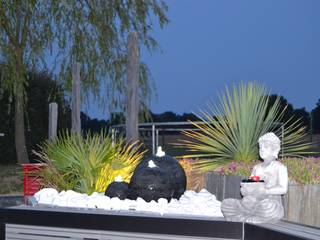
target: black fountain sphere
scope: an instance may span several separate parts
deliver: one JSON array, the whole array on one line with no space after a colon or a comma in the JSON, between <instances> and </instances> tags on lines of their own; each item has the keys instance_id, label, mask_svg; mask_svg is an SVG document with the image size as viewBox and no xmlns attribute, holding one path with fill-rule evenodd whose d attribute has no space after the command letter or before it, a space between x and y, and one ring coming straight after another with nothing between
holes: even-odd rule
<instances>
[{"instance_id":1,"label":"black fountain sphere","mask_svg":"<svg viewBox=\"0 0 320 240\"><path fill-rule=\"evenodd\" d=\"M130 188L137 185L135 181L139 180L139 174L141 174L142 170L148 168L149 162L152 161L156 166L167 174L169 179L169 183L170 189L168 189L169 192L173 190L172 198L179 199L181 195L185 192L186 188L186 176L184 170L176 159L168 155L165 155L160 148L157 154L147 158L140 162L136 168L133 175L134 176L131 180L130 184ZM143 183L149 185L153 183L153 179L149 179L150 183ZM139 186L145 189L147 186ZM130 190L133 191L134 196L134 190L132 189ZM142 182L138 184L143 184Z\"/></svg>"},{"instance_id":2,"label":"black fountain sphere","mask_svg":"<svg viewBox=\"0 0 320 240\"><path fill-rule=\"evenodd\" d=\"M131 179L130 186L130 198L135 199L138 197L144 198L143 199L148 202L152 200L156 201L161 198L165 198L169 200L172 198L174 191L170 181L169 175L163 170L158 167L145 167L136 170L133 175Z\"/></svg>"},{"instance_id":3,"label":"black fountain sphere","mask_svg":"<svg viewBox=\"0 0 320 240\"><path fill-rule=\"evenodd\" d=\"M126 199L129 193L129 184L125 182L119 182L115 181L111 183L110 183L105 192L105 196L107 196L111 198L116 197L117 197L122 200Z\"/></svg>"}]
</instances>

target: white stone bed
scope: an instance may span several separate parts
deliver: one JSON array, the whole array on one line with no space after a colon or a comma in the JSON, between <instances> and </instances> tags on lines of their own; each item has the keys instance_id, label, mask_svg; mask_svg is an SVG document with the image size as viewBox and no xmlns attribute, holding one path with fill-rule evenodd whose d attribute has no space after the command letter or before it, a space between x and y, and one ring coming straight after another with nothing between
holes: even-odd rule
<instances>
[{"instance_id":1,"label":"white stone bed","mask_svg":"<svg viewBox=\"0 0 320 240\"><path fill-rule=\"evenodd\" d=\"M223 217L221 210L221 202L216 199L215 195L211 194L205 189L203 189L199 192L188 190L181 196L179 200L173 198L169 203L166 199L162 198L157 201L146 202L141 197L136 200L128 200L130 199L121 200L118 198L110 198L101 193L96 192L90 195L78 193L71 190L63 191L59 192L52 188L45 188L36 193L34 197L38 204L55 207L68 207L75 208L96 209L100 209L118 212L116 211L144 212L156 213L162 215L172 215L170 214L179 215L199 216L210 217Z\"/></svg>"}]
</instances>

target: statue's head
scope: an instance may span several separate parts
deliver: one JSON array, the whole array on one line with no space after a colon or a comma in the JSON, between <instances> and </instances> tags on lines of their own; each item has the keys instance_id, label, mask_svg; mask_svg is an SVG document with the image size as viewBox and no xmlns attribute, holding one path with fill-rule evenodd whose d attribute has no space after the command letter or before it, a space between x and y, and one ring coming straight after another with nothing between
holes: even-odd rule
<instances>
[{"instance_id":1,"label":"statue's head","mask_svg":"<svg viewBox=\"0 0 320 240\"><path fill-rule=\"evenodd\" d=\"M260 137L258 141L259 145L259 154L262 159L266 162L269 162L277 159L279 154L280 148L281 143L279 138L272 132L269 132Z\"/></svg>"}]
</instances>

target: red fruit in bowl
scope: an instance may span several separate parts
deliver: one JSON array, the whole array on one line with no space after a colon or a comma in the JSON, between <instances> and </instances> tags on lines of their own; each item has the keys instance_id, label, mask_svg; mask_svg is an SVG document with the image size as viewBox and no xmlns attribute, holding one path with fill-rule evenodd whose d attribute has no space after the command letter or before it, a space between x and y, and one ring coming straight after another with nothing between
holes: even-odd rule
<instances>
[{"instance_id":1,"label":"red fruit in bowl","mask_svg":"<svg viewBox=\"0 0 320 240\"><path fill-rule=\"evenodd\" d=\"M259 182L260 181L260 177L258 176L251 176L250 179L254 181Z\"/></svg>"}]
</instances>

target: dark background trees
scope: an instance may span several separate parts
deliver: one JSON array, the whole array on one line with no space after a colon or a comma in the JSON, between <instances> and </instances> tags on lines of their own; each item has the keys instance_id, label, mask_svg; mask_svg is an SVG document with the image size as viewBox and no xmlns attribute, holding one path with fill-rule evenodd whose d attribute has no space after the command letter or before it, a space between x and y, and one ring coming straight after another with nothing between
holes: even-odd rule
<instances>
[{"instance_id":1,"label":"dark background trees","mask_svg":"<svg viewBox=\"0 0 320 240\"><path fill-rule=\"evenodd\" d=\"M71 66L76 62L81 63L81 71L82 93L87 94L92 93L99 100L103 102L106 109L116 108L124 108L122 101L126 86L125 70L126 62L126 39L129 32L133 31L137 32L141 44L151 51L157 47L157 41L150 35L156 22L162 29L168 22L166 14L168 9L166 4L163 0L145 1L89 1L79 0L57 1L37 1L33 0L25 1L0 1L0 60L3 64L0 70L0 89L8 92L12 101L15 123L14 131L15 135L16 158L19 163L29 163L28 154L28 143L25 135L27 127L26 111L27 101L27 87L29 83L28 72L35 69L44 71L50 67L50 71L54 71L55 65L59 68L59 80L64 83L65 89L71 89ZM140 89L139 100L147 106L152 91L148 68L143 62L140 66ZM49 67L47 56L53 54L56 61ZM100 87L105 86L106 91L101 94Z\"/></svg>"},{"instance_id":2,"label":"dark background trees","mask_svg":"<svg viewBox=\"0 0 320 240\"><path fill-rule=\"evenodd\" d=\"M25 132L28 154L31 163L33 160L32 150L36 150L39 144L48 139L48 117L49 103L54 102L58 103L58 133L71 128L71 112L69 102L65 99L63 87L53 80L51 76L45 72L40 73L28 73L29 84L26 88L26 95L28 99L25 108L26 123ZM14 109L12 109L12 99L9 93L5 91L1 92L0 101L0 133L4 133L5 137L0 137L0 164L13 164L17 162L16 158L14 140ZM93 132L98 132L102 129L108 127L108 121L102 120L92 119L84 113L82 111L81 116L82 128L84 132L90 131Z\"/></svg>"},{"instance_id":3,"label":"dark background trees","mask_svg":"<svg viewBox=\"0 0 320 240\"><path fill-rule=\"evenodd\" d=\"M312 121L312 132L316 134L320 134L320 98L316 104L316 107L311 111Z\"/></svg>"},{"instance_id":4,"label":"dark background trees","mask_svg":"<svg viewBox=\"0 0 320 240\"><path fill-rule=\"evenodd\" d=\"M29 83L26 90L28 100L26 104L26 127L25 134L28 146L28 154L31 161L33 158L31 151L37 149L37 145L48 138L48 104L53 101L57 102L59 106L58 121L58 130L70 129L71 123L71 113L69 103L65 98L62 86L52 79L50 75L45 72L40 73L29 73ZM0 164L17 163L16 158L14 144L14 112L12 108L12 99L9 93L2 91L0 94L0 132L5 134L5 137L0 137ZM310 130L310 115L312 115L312 134L320 134L320 98L311 114L307 112L304 108L296 109L281 95L280 100L283 107L287 105L283 120L286 121L290 120L293 121L301 118L305 126ZM92 119L82 111L81 116L82 129L84 133L89 131L98 133L104 128L107 132L111 125L123 124L125 119L122 113L113 113L109 119L104 120ZM150 112L149 122L178 122L191 120L195 122L199 120L195 114L189 113L177 114L171 111L157 114ZM270 101L272 103L277 95L272 95Z\"/></svg>"},{"instance_id":5,"label":"dark background trees","mask_svg":"<svg viewBox=\"0 0 320 240\"><path fill-rule=\"evenodd\" d=\"M26 95L28 99L26 103L24 115L26 116L25 133L29 159L32 159L31 153L32 149L36 149L37 145L48 138L48 104L53 101L57 102L59 106L58 121L59 130L70 127L70 111L67 103L64 97L62 87L53 80L49 74L44 72L42 73L28 73L29 82L26 88ZM0 138L0 164L7 163L16 163L16 158L14 140L14 111L10 102L12 101L9 92L4 92L0 101L0 132L5 134L5 136Z\"/></svg>"},{"instance_id":6,"label":"dark background trees","mask_svg":"<svg viewBox=\"0 0 320 240\"><path fill-rule=\"evenodd\" d=\"M288 102L283 96L280 96L280 103L281 109L282 109L286 108L283 114L282 121L282 122L286 122L291 121L289 122L294 122L300 119L301 119L303 125L306 126L306 130L309 131L310 129L310 115L305 109L305 108L294 109L293 105ZM272 106L278 96L273 94L274 95L270 95L269 101L271 107Z\"/></svg>"}]
</instances>

